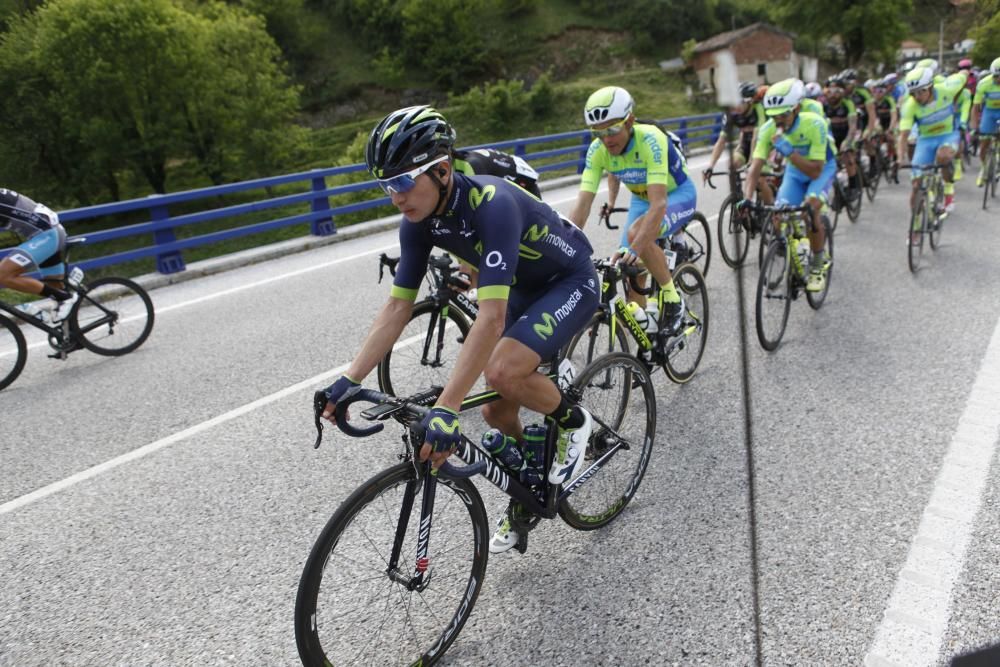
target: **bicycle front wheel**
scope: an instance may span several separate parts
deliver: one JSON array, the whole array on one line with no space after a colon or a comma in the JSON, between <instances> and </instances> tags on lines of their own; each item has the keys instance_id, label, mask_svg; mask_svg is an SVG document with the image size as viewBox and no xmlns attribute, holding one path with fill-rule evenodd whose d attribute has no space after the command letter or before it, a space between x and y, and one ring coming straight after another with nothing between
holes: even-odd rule
<instances>
[{"instance_id":1,"label":"bicycle front wheel","mask_svg":"<svg viewBox=\"0 0 1000 667\"><path fill-rule=\"evenodd\" d=\"M454 641L470 615L481 588L487 563L487 518L480 495L470 480L438 480L435 484L434 513L426 560L417 558L416 544L420 526L420 488L412 462L403 462L378 474L357 489L333 514L308 556L299 584L294 617L295 633L300 659L306 667L337 665L433 665ZM418 568L424 568L424 587L407 586Z\"/></svg>"},{"instance_id":2,"label":"bicycle front wheel","mask_svg":"<svg viewBox=\"0 0 1000 667\"><path fill-rule=\"evenodd\" d=\"M858 188L849 188L846 197L846 209L848 217L851 223L856 223L859 218L864 198L864 193L865 183L863 170L859 163L856 167L856 173L861 184Z\"/></svg>"},{"instance_id":3,"label":"bicycle front wheel","mask_svg":"<svg viewBox=\"0 0 1000 667\"><path fill-rule=\"evenodd\" d=\"M152 330L155 318L153 304L148 294L140 285L129 279L114 277L103 277L86 284L80 291L80 298L71 311L69 321L71 334L87 349L98 354L108 356L119 356L132 352L145 342Z\"/></svg>"},{"instance_id":4,"label":"bicycle front wheel","mask_svg":"<svg viewBox=\"0 0 1000 667\"><path fill-rule=\"evenodd\" d=\"M415 306L410 319L393 350L387 353L378 366L377 375L380 391L394 396L407 397L433 386L444 387L452 373L461 345L471 326L465 316L453 306L440 307L431 300L425 300Z\"/></svg>"},{"instance_id":5,"label":"bicycle front wheel","mask_svg":"<svg viewBox=\"0 0 1000 667\"><path fill-rule=\"evenodd\" d=\"M613 352L629 352L628 336L623 323L615 316L614 321L614 331L612 335L612 314L602 309L595 314L585 328L578 332L571 340L567 346L564 358L572 363L575 368L582 368L603 355Z\"/></svg>"},{"instance_id":6,"label":"bicycle front wheel","mask_svg":"<svg viewBox=\"0 0 1000 667\"><path fill-rule=\"evenodd\" d=\"M929 244L932 251L936 251L940 243L940 237L946 214L943 209L945 198L943 187L943 181L938 179L934 186L935 200L935 206L933 211L928 215L933 215L933 218L928 220Z\"/></svg>"},{"instance_id":7,"label":"bicycle front wheel","mask_svg":"<svg viewBox=\"0 0 1000 667\"><path fill-rule=\"evenodd\" d=\"M908 232L907 242L908 252L908 265L911 272L915 273L918 269L923 249L924 239L924 233L928 222L927 217L926 200L922 195L917 202L917 208L912 212Z\"/></svg>"},{"instance_id":8,"label":"bicycle front wheel","mask_svg":"<svg viewBox=\"0 0 1000 667\"><path fill-rule=\"evenodd\" d=\"M652 381L643 363L635 357L625 353L613 353L599 358L582 370L573 385L581 392L580 405L593 416L594 425L585 456L587 461L579 477L587 479L558 506L559 514L568 525L579 530L592 530L605 526L621 513L635 494L647 468L656 430L656 402ZM596 472L590 471L591 465L618 447ZM573 486L572 479L565 488Z\"/></svg>"},{"instance_id":9,"label":"bicycle front wheel","mask_svg":"<svg viewBox=\"0 0 1000 667\"><path fill-rule=\"evenodd\" d=\"M724 201L720 209L717 221L717 235L721 254L724 261L730 268L740 268L745 258L749 247L750 235L741 220L741 216L736 208L738 198L731 194Z\"/></svg>"},{"instance_id":10,"label":"bicycle front wheel","mask_svg":"<svg viewBox=\"0 0 1000 667\"><path fill-rule=\"evenodd\" d=\"M25 338L16 323L6 317L0 316L0 390L10 385L20 374L25 366L27 355L27 347Z\"/></svg>"},{"instance_id":11,"label":"bicycle front wheel","mask_svg":"<svg viewBox=\"0 0 1000 667\"><path fill-rule=\"evenodd\" d=\"M708 223L703 214L696 211L687 225L674 236L672 241L683 240L683 244L686 249L683 256L678 256L678 263L684 262L693 264L698 267L703 275L707 275L710 265L712 244L710 231Z\"/></svg>"},{"instance_id":12,"label":"bicycle front wheel","mask_svg":"<svg viewBox=\"0 0 1000 667\"><path fill-rule=\"evenodd\" d=\"M757 285L755 323L759 341L765 350L772 351L778 347L783 336L787 323L791 300L790 279L791 265L787 243L780 238L770 244L761 269Z\"/></svg>"},{"instance_id":13,"label":"bicycle front wheel","mask_svg":"<svg viewBox=\"0 0 1000 667\"><path fill-rule=\"evenodd\" d=\"M825 281L824 287L821 291L813 292L806 291L807 302L815 310L819 310L822 306L828 293L830 284L832 279L834 259L833 234L830 221L826 215L822 215L821 219L825 232L825 241L824 246L826 254Z\"/></svg>"},{"instance_id":14,"label":"bicycle front wheel","mask_svg":"<svg viewBox=\"0 0 1000 667\"><path fill-rule=\"evenodd\" d=\"M673 338L667 342L667 354L663 368L673 382L682 384L691 379L698 367L704 351L709 329L709 305L707 287L704 279L695 266L685 265L673 273L675 286L681 294L685 303L684 317L680 332Z\"/></svg>"},{"instance_id":15,"label":"bicycle front wheel","mask_svg":"<svg viewBox=\"0 0 1000 667\"><path fill-rule=\"evenodd\" d=\"M880 170L880 166L877 154L876 156L869 157L869 166L867 172L864 176L864 188L869 201L873 203L879 186Z\"/></svg>"}]
</instances>

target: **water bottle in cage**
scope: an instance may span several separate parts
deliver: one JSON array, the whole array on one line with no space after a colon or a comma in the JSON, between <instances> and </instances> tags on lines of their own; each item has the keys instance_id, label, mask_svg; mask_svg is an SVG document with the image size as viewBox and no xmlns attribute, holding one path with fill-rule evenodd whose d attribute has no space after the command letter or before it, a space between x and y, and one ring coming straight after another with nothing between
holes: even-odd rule
<instances>
[{"instance_id":1,"label":"water bottle in cage","mask_svg":"<svg viewBox=\"0 0 1000 667\"><path fill-rule=\"evenodd\" d=\"M524 470L524 481L528 484L533 486L541 483L544 475L544 447L547 429L544 425L532 424L524 428L523 456L525 465Z\"/></svg>"},{"instance_id":2,"label":"water bottle in cage","mask_svg":"<svg viewBox=\"0 0 1000 667\"><path fill-rule=\"evenodd\" d=\"M491 429L483 434L481 442L484 448L491 453L493 457L516 476L520 477L525 467L525 461L521 451L518 447L515 439L507 436L497 429Z\"/></svg>"}]
</instances>

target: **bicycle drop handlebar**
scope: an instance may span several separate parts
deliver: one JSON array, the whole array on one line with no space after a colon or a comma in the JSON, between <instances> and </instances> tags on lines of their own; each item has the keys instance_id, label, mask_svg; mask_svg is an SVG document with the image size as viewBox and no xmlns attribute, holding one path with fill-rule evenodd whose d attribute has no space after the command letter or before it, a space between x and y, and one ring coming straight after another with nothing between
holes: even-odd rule
<instances>
[{"instance_id":1,"label":"bicycle drop handlebar","mask_svg":"<svg viewBox=\"0 0 1000 667\"><path fill-rule=\"evenodd\" d=\"M368 402L378 406L391 406L395 408L383 412L380 416L384 418L397 412L410 419L399 419L402 423L407 424L424 416L428 410L426 406L369 389L362 389L350 397L337 403L334 413L337 427L348 436L360 438L371 436L383 430L384 424L374 424L368 427L356 427L350 424L347 418L348 407L357 402ZM450 478L471 478L484 472L486 468L485 462L481 461L462 467L455 466L446 461L439 468L438 474ZM318 433L314 448L318 448L322 439L323 426L321 416L328 401L325 392L321 390L314 393L314 402L315 423ZM414 433L422 442L423 434L421 429L414 427Z\"/></svg>"}]
</instances>

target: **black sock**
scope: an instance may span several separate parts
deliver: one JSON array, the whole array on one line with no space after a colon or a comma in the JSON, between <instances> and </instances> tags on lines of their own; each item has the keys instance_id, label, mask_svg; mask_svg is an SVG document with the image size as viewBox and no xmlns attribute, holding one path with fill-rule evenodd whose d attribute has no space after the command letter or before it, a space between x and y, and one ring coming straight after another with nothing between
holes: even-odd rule
<instances>
[{"instance_id":1,"label":"black sock","mask_svg":"<svg viewBox=\"0 0 1000 667\"><path fill-rule=\"evenodd\" d=\"M46 284L43 284L41 295L45 297L49 297L59 301L64 301L70 297L69 293L60 289L54 288Z\"/></svg>"},{"instance_id":2,"label":"black sock","mask_svg":"<svg viewBox=\"0 0 1000 667\"><path fill-rule=\"evenodd\" d=\"M568 402L565 397L561 397L560 405L551 414L547 415L554 420L559 428L566 430L578 428L584 424L585 420L582 413L578 407Z\"/></svg>"}]
</instances>

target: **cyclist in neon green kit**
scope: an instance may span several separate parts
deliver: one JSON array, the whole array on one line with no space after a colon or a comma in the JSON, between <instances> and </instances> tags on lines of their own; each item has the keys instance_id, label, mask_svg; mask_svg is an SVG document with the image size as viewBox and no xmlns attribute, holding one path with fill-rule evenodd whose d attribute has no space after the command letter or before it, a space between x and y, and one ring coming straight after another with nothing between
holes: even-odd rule
<instances>
[{"instance_id":1,"label":"cyclist in neon green kit","mask_svg":"<svg viewBox=\"0 0 1000 667\"><path fill-rule=\"evenodd\" d=\"M772 150L776 150L788 160L788 166L777 196L778 203L798 206L806 199L812 210L812 222L809 238L812 257L806 289L812 292L824 289L828 266L825 248L825 230L821 220L821 211L823 202L836 174L836 156L824 117L800 110L805 88L802 82L795 79L789 79L777 83L770 87L764 101L766 113L771 119L760 129L749 173L744 188L745 201L749 202L764 164Z\"/></svg>"},{"instance_id":2,"label":"cyclist in neon green kit","mask_svg":"<svg viewBox=\"0 0 1000 667\"><path fill-rule=\"evenodd\" d=\"M569 216L570 220L579 227L584 228L604 171L612 174L632 192L628 223L624 230L621 244L626 255L638 255L649 272L662 285L656 301L667 331L676 332L680 325L684 308L683 299L676 289L663 250L655 243L658 238L674 234L688 222L695 211L696 191L688 175L684 158L658 127L636 123L633 111L634 103L628 92L619 87L605 87L592 94L586 103L584 117L595 138L589 148L577 200Z\"/></svg>"},{"instance_id":3,"label":"cyclist in neon green kit","mask_svg":"<svg viewBox=\"0 0 1000 667\"><path fill-rule=\"evenodd\" d=\"M979 155L981 163L981 167L977 181L977 186L982 187L984 178L984 167L985 159L989 154L991 141L997 134L997 124L1000 120L1000 56L991 63L990 75L983 78L978 82L973 100L975 114L973 124L977 129L980 139Z\"/></svg>"},{"instance_id":4,"label":"cyclist in neon green kit","mask_svg":"<svg viewBox=\"0 0 1000 667\"><path fill-rule=\"evenodd\" d=\"M958 79L948 79L936 84L933 70L917 67L906 76L905 83L910 94L902 106L900 114L900 136L898 140L898 151L901 160L906 155L905 148L912 128L916 125L919 129L919 135L913 157L913 187L910 200L911 210L916 204L918 185L917 178L920 174L919 166L935 163L946 166L943 170L945 199L945 209L950 212L954 206L954 171L952 165L959 143L959 135L952 102L965 82Z\"/></svg>"}]
</instances>

